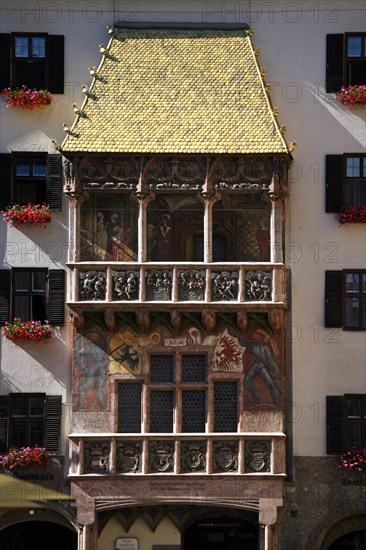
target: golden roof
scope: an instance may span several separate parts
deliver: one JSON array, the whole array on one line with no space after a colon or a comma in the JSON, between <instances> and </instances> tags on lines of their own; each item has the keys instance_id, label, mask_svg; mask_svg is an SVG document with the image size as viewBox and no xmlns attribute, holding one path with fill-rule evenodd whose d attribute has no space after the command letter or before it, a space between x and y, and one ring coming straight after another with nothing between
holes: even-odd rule
<instances>
[{"instance_id":1,"label":"golden roof","mask_svg":"<svg viewBox=\"0 0 366 550\"><path fill-rule=\"evenodd\" d=\"M118 28L115 32L102 59L82 107L82 115L77 117L62 146L64 152L198 153L288 153L288 148L275 118L248 32L243 29L125 28Z\"/></svg>"}]
</instances>

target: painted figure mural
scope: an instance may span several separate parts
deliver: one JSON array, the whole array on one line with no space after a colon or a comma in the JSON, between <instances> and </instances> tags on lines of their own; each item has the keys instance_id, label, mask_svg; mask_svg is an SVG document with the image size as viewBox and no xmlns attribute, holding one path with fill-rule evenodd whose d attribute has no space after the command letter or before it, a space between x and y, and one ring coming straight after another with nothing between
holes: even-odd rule
<instances>
[{"instance_id":1,"label":"painted figure mural","mask_svg":"<svg viewBox=\"0 0 366 550\"><path fill-rule=\"evenodd\" d=\"M107 369L109 361L108 355L104 350L106 345L103 336L97 332L90 332L87 336L77 335L74 341L74 361L73 368L74 386L76 389L76 394L74 397L74 405L77 410L99 411L108 410L109 406L109 387L107 373Z\"/></svg>"}]
</instances>

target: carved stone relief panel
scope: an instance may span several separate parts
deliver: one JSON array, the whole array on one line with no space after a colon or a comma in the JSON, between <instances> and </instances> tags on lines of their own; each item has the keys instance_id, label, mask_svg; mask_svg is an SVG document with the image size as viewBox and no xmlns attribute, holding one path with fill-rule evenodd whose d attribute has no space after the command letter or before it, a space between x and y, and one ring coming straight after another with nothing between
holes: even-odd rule
<instances>
[{"instance_id":1,"label":"carved stone relief panel","mask_svg":"<svg viewBox=\"0 0 366 550\"><path fill-rule=\"evenodd\" d=\"M212 272L211 275L212 283L211 281L212 291L212 301L232 301L238 299L238 272L235 271L231 272L223 271L221 272Z\"/></svg>"},{"instance_id":2,"label":"carved stone relief panel","mask_svg":"<svg viewBox=\"0 0 366 550\"><path fill-rule=\"evenodd\" d=\"M272 293L272 273L267 271L248 271L245 275L245 281L246 299L249 301L271 301Z\"/></svg>"},{"instance_id":3,"label":"carved stone relief panel","mask_svg":"<svg viewBox=\"0 0 366 550\"><path fill-rule=\"evenodd\" d=\"M167 301L171 300L172 272L168 270L163 271L157 270L148 270L146 277L146 285L147 301Z\"/></svg>"},{"instance_id":4,"label":"carved stone relief panel","mask_svg":"<svg viewBox=\"0 0 366 550\"><path fill-rule=\"evenodd\" d=\"M150 441L149 444L149 473L167 473L173 471L174 463L174 442L166 441Z\"/></svg>"},{"instance_id":5,"label":"carved stone relief panel","mask_svg":"<svg viewBox=\"0 0 366 550\"><path fill-rule=\"evenodd\" d=\"M181 469L181 473L189 473L202 472L206 471L206 441L181 441L180 449Z\"/></svg>"},{"instance_id":6,"label":"carved stone relief panel","mask_svg":"<svg viewBox=\"0 0 366 550\"><path fill-rule=\"evenodd\" d=\"M98 473L109 472L109 461L110 445L109 441L85 441L84 446L84 473L91 473L93 472Z\"/></svg>"},{"instance_id":7,"label":"carved stone relief panel","mask_svg":"<svg viewBox=\"0 0 366 550\"><path fill-rule=\"evenodd\" d=\"M142 460L141 462L142 452L142 442L138 441L125 441L117 444L117 472L128 473L134 473L141 472Z\"/></svg>"},{"instance_id":8,"label":"carved stone relief panel","mask_svg":"<svg viewBox=\"0 0 366 550\"><path fill-rule=\"evenodd\" d=\"M200 270L180 270L179 273L179 299L183 301L204 301L205 285L205 272Z\"/></svg>"},{"instance_id":9,"label":"carved stone relief panel","mask_svg":"<svg viewBox=\"0 0 366 550\"><path fill-rule=\"evenodd\" d=\"M112 277L113 285L113 290L112 299L115 300L122 301L126 300L129 301L138 299L139 283L139 271L113 271Z\"/></svg>"},{"instance_id":10,"label":"carved stone relief panel","mask_svg":"<svg viewBox=\"0 0 366 550\"><path fill-rule=\"evenodd\" d=\"M238 472L238 441L213 441L213 470L215 473L220 472Z\"/></svg>"},{"instance_id":11,"label":"carved stone relief panel","mask_svg":"<svg viewBox=\"0 0 366 550\"><path fill-rule=\"evenodd\" d=\"M105 271L97 271L92 270L88 271L79 271L79 300L84 301L98 301L106 299L106 275Z\"/></svg>"},{"instance_id":12,"label":"carved stone relief panel","mask_svg":"<svg viewBox=\"0 0 366 550\"><path fill-rule=\"evenodd\" d=\"M245 441L245 472L270 472L271 450L271 440L255 440L249 441Z\"/></svg>"}]
</instances>

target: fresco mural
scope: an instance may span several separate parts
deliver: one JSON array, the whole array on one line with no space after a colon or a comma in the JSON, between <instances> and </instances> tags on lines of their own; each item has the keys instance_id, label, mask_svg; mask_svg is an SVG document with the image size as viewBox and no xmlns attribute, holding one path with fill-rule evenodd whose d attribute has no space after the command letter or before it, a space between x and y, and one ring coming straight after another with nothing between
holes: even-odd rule
<instances>
[{"instance_id":1,"label":"fresco mural","mask_svg":"<svg viewBox=\"0 0 366 550\"><path fill-rule=\"evenodd\" d=\"M270 260L270 210L264 199L265 195L262 193L250 193L242 195L223 193L222 200L215 204L213 210L213 225L215 228L214 239L216 234L225 238L227 250L226 253L226 261L253 261L258 262ZM235 248L232 244L236 242Z\"/></svg>"},{"instance_id":2,"label":"fresco mural","mask_svg":"<svg viewBox=\"0 0 366 550\"><path fill-rule=\"evenodd\" d=\"M151 203L148 208L147 235L148 261L203 261L203 250L198 250L195 240L195 237L203 235L203 206L198 201L196 196L187 194L182 195L174 194L159 194L156 200Z\"/></svg>"},{"instance_id":3,"label":"fresco mural","mask_svg":"<svg viewBox=\"0 0 366 550\"><path fill-rule=\"evenodd\" d=\"M128 194L98 194L92 196L82 204L80 233L81 237L81 260L120 261L137 261L137 203L131 200Z\"/></svg>"},{"instance_id":4,"label":"fresco mural","mask_svg":"<svg viewBox=\"0 0 366 550\"><path fill-rule=\"evenodd\" d=\"M75 409L79 411L104 411L109 410L109 402L110 396L108 370L109 357L106 351L106 343L104 338L100 333L92 331L85 336L78 334L74 340L73 355L73 386L75 390L73 402Z\"/></svg>"}]
</instances>

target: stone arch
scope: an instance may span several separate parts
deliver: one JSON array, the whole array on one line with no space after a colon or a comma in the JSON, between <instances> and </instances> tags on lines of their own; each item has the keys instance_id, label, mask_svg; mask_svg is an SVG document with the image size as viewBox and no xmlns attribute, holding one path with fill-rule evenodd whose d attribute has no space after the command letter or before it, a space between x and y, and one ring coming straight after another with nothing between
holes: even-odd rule
<instances>
[{"instance_id":1,"label":"stone arch","mask_svg":"<svg viewBox=\"0 0 366 550\"><path fill-rule=\"evenodd\" d=\"M77 550L78 528L70 518L67 518L62 514L50 509L37 509L12 510L4 513L0 518L0 547L6 548L8 540L16 541L17 548L22 549L26 540L27 542L27 548L42 550L52 547L58 550L62 548L62 544L66 543L69 550ZM41 543L39 537L41 532L42 534ZM68 515L67 510L65 515Z\"/></svg>"},{"instance_id":2,"label":"stone arch","mask_svg":"<svg viewBox=\"0 0 366 550\"><path fill-rule=\"evenodd\" d=\"M319 550L326 550L336 541L343 536L356 531L364 531L366 523L366 514L356 514L358 515L349 516L342 519L336 523L322 536L322 540L320 541Z\"/></svg>"}]
</instances>

